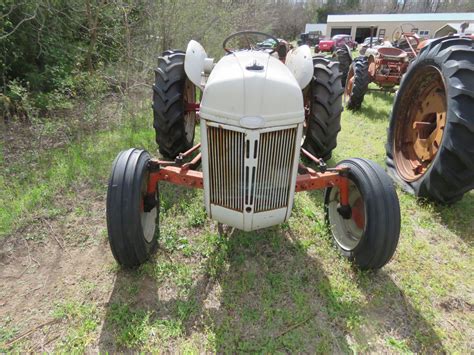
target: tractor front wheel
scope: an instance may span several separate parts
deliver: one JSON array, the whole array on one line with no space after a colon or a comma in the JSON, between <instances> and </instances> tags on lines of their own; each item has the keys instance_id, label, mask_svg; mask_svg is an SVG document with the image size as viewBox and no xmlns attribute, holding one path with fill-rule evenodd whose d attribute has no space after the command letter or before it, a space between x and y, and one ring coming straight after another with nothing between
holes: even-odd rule
<instances>
[{"instance_id":1,"label":"tractor front wheel","mask_svg":"<svg viewBox=\"0 0 474 355\"><path fill-rule=\"evenodd\" d=\"M114 161L108 187L106 206L107 227L110 246L113 254L117 262L124 267L136 267L148 260L150 255L157 249L159 233L159 197L157 188L155 195L150 197L147 193L148 179L147 163L151 159L147 151L136 149L130 149L120 153Z\"/></svg>"},{"instance_id":2,"label":"tractor front wheel","mask_svg":"<svg viewBox=\"0 0 474 355\"><path fill-rule=\"evenodd\" d=\"M335 244L341 254L353 262L362 270L381 268L390 260L394 253L398 243L400 230L400 210L398 198L391 180L379 165L369 160L363 159L349 159L341 162L337 165L348 167L349 191L349 202L350 210L343 213L340 202L340 190L336 187L325 189L325 206L326 220L328 224Z\"/></svg>"}]
</instances>

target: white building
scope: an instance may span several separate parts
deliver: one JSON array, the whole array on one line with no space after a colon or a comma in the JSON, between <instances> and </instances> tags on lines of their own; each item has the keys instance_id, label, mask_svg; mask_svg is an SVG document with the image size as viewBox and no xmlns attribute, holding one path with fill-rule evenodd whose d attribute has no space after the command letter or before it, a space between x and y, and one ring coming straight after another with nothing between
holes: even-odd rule
<instances>
[{"instance_id":1,"label":"white building","mask_svg":"<svg viewBox=\"0 0 474 355\"><path fill-rule=\"evenodd\" d=\"M327 35L332 36L336 34L350 34L354 39L360 43L365 38L370 36L371 32L371 26L373 26L374 36L383 37L389 41L402 25L404 31L410 31L414 29L423 37L430 38L435 37L438 32L447 25L452 26L451 31L449 28L443 32L456 32L461 23L466 22L474 24L474 13L412 13L410 14L371 14L337 15L328 15L327 20Z\"/></svg>"}]
</instances>

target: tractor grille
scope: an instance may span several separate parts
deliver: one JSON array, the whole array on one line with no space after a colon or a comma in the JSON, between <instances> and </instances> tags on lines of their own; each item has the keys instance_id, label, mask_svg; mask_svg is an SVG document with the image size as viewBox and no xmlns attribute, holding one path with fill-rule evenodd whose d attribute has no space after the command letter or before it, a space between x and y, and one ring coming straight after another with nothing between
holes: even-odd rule
<instances>
[{"instance_id":1,"label":"tractor grille","mask_svg":"<svg viewBox=\"0 0 474 355\"><path fill-rule=\"evenodd\" d=\"M216 127L207 126L208 143L210 203L238 211L243 211L246 206L253 206L254 213L286 207L288 202L295 151L297 128L261 133L258 139L249 140L245 133Z\"/></svg>"},{"instance_id":2,"label":"tractor grille","mask_svg":"<svg viewBox=\"0 0 474 355\"><path fill-rule=\"evenodd\" d=\"M295 142L297 130L295 128L285 130L268 132L260 135L260 139L258 153L259 158L256 177L254 185L255 197L255 202L254 211L257 212L281 208L288 205L288 201L294 157Z\"/></svg>"},{"instance_id":3,"label":"tractor grille","mask_svg":"<svg viewBox=\"0 0 474 355\"><path fill-rule=\"evenodd\" d=\"M245 133L208 126L208 143L210 186L210 203L239 211L243 211L244 175L244 155Z\"/></svg>"}]
</instances>

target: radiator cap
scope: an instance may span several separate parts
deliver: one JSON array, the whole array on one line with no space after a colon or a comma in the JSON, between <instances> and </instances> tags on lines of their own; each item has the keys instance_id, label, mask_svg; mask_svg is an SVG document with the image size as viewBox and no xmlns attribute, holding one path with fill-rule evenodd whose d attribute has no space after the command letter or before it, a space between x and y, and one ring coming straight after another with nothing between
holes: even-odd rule
<instances>
[{"instance_id":1,"label":"radiator cap","mask_svg":"<svg viewBox=\"0 0 474 355\"><path fill-rule=\"evenodd\" d=\"M264 126L265 122L263 118L261 117L252 116L248 116L246 117L242 117L240 120L240 125L243 127L253 129L260 128Z\"/></svg>"}]
</instances>

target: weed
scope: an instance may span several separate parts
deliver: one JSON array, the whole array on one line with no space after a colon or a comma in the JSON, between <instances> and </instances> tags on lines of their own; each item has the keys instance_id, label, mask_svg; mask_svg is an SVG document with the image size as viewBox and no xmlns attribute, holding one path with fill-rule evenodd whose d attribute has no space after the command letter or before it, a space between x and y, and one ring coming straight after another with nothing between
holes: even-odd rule
<instances>
[{"instance_id":1,"label":"weed","mask_svg":"<svg viewBox=\"0 0 474 355\"><path fill-rule=\"evenodd\" d=\"M60 343L56 346L56 350L63 352L83 352L86 348L94 339L94 333L100 321L96 305L89 303L80 303L76 301L68 301L56 305L56 307L52 313L55 318L66 320L66 329L65 336L61 339Z\"/></svg>"}]
</instances>

